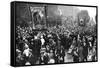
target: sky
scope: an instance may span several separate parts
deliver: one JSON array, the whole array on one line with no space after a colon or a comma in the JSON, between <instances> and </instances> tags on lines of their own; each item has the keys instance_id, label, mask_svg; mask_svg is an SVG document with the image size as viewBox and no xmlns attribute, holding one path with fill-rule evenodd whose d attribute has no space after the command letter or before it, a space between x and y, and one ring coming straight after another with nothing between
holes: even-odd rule
<instances>
[{"instance_id":1,"label":"sky","mask_svg":"<svg viewBox=\"0 0 100 68\"><path fill-rule=\"evenodd\" d=\"M95 21L96 11L96 7L80 7L76 6L78 7L74 6L60 6L59 5L58 10L61 15L67 16L71 15L76 16L79 11L83 10L87 10L91 20L93 17L94 23Z\"/></svg>"},{"instance_id":2,"label":"sky","mask_svg":"<svg viewBox=\"0 0 100 68\"><path fill-rule=\"evenodd\" d=\"M96 14L96 8L92 7L76 7L80 10L87 10L89 14L90 17L94 17Z\"/></svg>"}]
</instances>

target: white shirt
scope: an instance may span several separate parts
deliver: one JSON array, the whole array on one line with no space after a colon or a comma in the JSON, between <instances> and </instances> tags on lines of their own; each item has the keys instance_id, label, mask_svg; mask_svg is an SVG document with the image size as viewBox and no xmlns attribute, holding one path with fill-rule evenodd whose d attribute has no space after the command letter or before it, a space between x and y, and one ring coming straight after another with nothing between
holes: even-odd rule
<instances>
[{"instance_id":1,"label":"white shirt","mask_svg":"<svg viewBox=\"0 0 100 68\"><path fill-rule=\"evenodd\" d=\"M44 45L45 41L42 37L41 40L41 44Z\"/></svg>"},{"instance_id":2,"label":"white shirt","mask_svg":"<svg viewBox=\"0 0 100 68\"><path fill-rule=\"evenodd\" d=\"M23 54L28 57L30 54L30 49L28 48L24 50Z\"/></svg>"}]
</instances>

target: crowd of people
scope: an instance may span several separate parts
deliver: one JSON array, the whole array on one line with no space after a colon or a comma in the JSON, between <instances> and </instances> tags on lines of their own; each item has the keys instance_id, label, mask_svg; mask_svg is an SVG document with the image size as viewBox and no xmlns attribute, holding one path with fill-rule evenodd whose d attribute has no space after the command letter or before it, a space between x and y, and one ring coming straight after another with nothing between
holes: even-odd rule
<instances>
[{"instance_id":1,"label":"crowd of people","mask_svg":"<svg viewBox=\"0 0 100 68\"><path fill-rule=\"evenodd\" d=\"M93 61L97 61L97 37L93 35L88 35L79 33L75 35L73 33L67 34L67 35L63 33L61 34L54 32L51 31L47 29L45 30L35 30L30 27L23 27L17 26L16 29L16 64L19 65L28 65L45 64L52 64L63 63L67 63L64 61L68 60L66 59L67 55L71 55L72 56L72 60L74 60L71 62L82 62Z\"/></svg>"}]
</instances>

